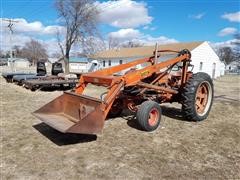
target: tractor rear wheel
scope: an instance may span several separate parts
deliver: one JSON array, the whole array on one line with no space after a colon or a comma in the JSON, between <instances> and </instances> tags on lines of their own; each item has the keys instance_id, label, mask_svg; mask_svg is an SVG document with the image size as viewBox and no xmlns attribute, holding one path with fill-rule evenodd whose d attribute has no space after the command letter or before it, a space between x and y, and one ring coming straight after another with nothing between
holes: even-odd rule
<instances>
[{"instance_id":1,"label":"tractor rear wheel","mask_svg":"<svg viewBox=\"0 0 240 180\"><path fill-rule=\"evenodd\" d=\"M194 74L193 75L188 81L183 89L182 96L182 111L186 119L190 120L199 121L206 119L211 109L213 98L214 93L213 88L213 83L211 78L208 74L201 72Z\"/></svg>"},{"instance_id":2,"label":"tractor rear wheel","mask_svg":"<svg viewBox=\"0 0 240 180\"><path fill-rule=\"evenodd\" d=\"M146 101L144 102L143 102L137 112L137 121L141 128L142 129L146 131L152 131L158 128L159 124L160 124L161 116L161 108L159 104L153 101Z\"/></svg>"}]
</instances>

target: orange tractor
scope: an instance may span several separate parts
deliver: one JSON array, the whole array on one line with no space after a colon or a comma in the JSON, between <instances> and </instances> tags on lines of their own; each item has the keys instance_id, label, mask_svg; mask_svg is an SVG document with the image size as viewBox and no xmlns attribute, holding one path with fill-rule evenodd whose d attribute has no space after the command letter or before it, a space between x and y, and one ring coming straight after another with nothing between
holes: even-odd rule
<instances>
[{"instance_id":1,"label":"orange tractor","mask_svg":"<svg viewBox=\"0 0 240 180\"><path fill-rule=\"evenodd\" d=\"M185 49L179 52L171 50L154 51L154 55L151 57L140 59L127 63L85 74L80 77L79 83L76 87L73 92L65 92L60 96L33 113L34 115L45 123L63 133L72 133L95 134L100 133L103 128L105 120L107 116L115 117L120 115L123 109L126 108L136 113L136 117L137 122L142 129L146 131L152 131L158 128L161 120L161 108L159 104L167 102L177 102L182 104L182 112L188 120L200 121L207 118L212 105L213 95L213 84L210 76L205 73L198 73L194 74L189 70L191 66L191 55L189 51ZM107 87L107 92L103 93L99 98L91 97L83 94L88 84ZM174 58L161 62L157 62L161 52L168 53L177 53ZM140 69L130 69L144 63L146 66ZM115 74L124 70L128 70L123 76ZM172 73L172 68L179 70Z\"/></svg>"}]
</instances>

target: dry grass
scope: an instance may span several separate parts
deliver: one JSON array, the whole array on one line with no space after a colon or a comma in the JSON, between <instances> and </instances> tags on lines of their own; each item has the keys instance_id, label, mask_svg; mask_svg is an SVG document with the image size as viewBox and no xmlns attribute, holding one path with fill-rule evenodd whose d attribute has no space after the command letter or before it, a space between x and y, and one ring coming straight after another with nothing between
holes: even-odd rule
<instances>
[{"instance_id":1,"label":"dry grass","mask_svg":"<svg viewBox=\"0 0 240 180\"><path fill-rule=\"evenodd\" d=\"M1 77L1 179L158 179L162 178L169 179L240 179L240 113L240 93L239 89L240 85L240 76L225 76L215 81L215 100L209 118L202 122L197 123L184 121L178 109L169 108L168 106L163 107L164 114L161 127L156 131L151 133L143 132L137 129L131 117L125 116L107 121L102 134L98 136L94 136L61 134L42 123L30 114L32 112L62 93L58 91L50 92L32 92L13 84L7 84Z\"/></svg>"}]
</instances>

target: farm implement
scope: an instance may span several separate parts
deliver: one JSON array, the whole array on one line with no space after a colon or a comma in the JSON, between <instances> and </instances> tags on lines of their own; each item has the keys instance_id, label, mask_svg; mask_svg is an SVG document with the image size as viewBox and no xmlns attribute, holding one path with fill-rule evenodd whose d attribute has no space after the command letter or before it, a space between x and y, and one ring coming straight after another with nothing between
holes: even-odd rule
<instances>
[{"instance_id":1,"label":"farm implement","mask_svg":"<svg viewBox=\"0 0 240 180\"><path fill-rule=\"evenodd\" d=\"M191 54L187 49L181 51L165 50L155 50L152 57L140 59L127 63L85 74L80 77L79 82L73 92L64 92L63 94L33 113L36 117L55 129L64 133L73 133L96 134L101 132L106 118L119 116L123 109L127 108L131 111L136 113L136 121L143 130L148 131L152 131L158 128L161 120L161 108L159 104L167 102L177 102L182 104L182 112L186 119L190 120L199 121L206 119L211 108L213 97L213 84L210 76L205 73L198 73L194 74L189 70L191 67ZM88 84L107 87L107 91L101 94L99 98L92 97L83 94ZM162 62L158 62L161 53L170 54L176 54L175 57ZM123 76L116 73L127 70ZM138 65L143 65L143 68L139 69L134 68Z\"/></svg>"}]
</instances>

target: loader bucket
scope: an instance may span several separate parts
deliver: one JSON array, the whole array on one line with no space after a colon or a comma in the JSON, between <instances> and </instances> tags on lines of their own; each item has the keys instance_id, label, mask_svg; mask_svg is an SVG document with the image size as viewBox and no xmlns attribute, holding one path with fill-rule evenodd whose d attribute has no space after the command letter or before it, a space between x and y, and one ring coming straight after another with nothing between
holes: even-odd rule
<instances>
[{"instance_id":1,"label":"loader bucket","mask_svg":"<svg viewBox=\"0 0 240 180\"><path fill-rule=\"evenodd\" d=\"M45 105L33 113L35 116L53 128L61 132L68 133L95 134L100 133L103 128L104 123L105 119L104 112L100 108L102 103L101 100L84 95L78 95L74 93L64 92L63 94L55 99L49 103Z\"/></svg>"}]
</instances>

